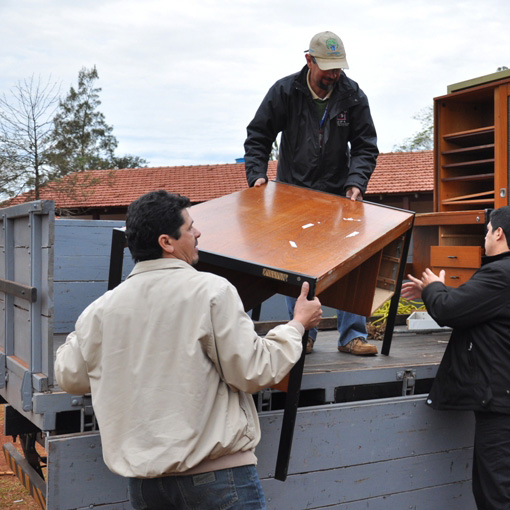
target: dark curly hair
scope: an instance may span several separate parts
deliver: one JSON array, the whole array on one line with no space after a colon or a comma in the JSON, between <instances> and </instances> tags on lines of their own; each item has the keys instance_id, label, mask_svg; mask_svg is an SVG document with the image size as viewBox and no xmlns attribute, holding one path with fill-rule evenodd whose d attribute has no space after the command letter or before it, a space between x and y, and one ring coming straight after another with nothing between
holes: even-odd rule
<instances>
[{"instance_id":1,"label":"dark curly hair","mask_svg":"<svg viewBox=\"0 0 510 510\"><path fill-rule=\"evenodd\" d=\"M162 250L158 242L159 235L166 234L176 239L180 239L180 227L185 223L181 211L190 206L190 201L187 197L170 193L164 190L157 190L143 195L129 205L126 220L126 233L128 246L135 263L141 261L161 258Z\"/></svg>"}]
</instances>

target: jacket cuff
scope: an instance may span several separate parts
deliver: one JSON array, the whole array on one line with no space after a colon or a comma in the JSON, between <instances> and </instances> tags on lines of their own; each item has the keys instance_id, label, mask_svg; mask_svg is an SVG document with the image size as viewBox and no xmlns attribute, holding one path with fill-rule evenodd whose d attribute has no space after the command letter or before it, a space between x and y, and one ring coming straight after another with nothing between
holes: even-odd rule
<instances>
[{"instance_id":1,"label":"jacket cuff","mask_svg":"<svg viewBox=\"0 0 510 510\"><path fill-rule=\"evenodd\" d=\"M293 327L296 329L297 329L301 336L303 336L305 332L305 331L304 327L302 323L296 320L292 320L288 322L288 325Z\"/></svg>"}]
</instances>

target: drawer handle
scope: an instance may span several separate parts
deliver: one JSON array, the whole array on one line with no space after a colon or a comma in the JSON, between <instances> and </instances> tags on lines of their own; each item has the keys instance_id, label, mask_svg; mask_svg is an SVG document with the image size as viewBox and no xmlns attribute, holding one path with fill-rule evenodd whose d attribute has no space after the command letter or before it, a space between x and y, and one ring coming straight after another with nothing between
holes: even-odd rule
<instances>
[{"instance_id":1,"label":"drawer handle","mask_svg":"<svg viewBox=\"0 0 510 510\"><path fill-rule=\"evenodd\" d=\"M456 259L458 257L454 255L450 255L446 258L452 259Z\"/></svg>"},{"instance_id":2,"label":"drawer handle","mask_svg":"<svg viewBox=\"0 0 510 510\"><path fill-rule=\"evenodd\" d=\"M460 279L460 277L458 276L450 276L450 279Z\"/></svg>"}]
</instances>

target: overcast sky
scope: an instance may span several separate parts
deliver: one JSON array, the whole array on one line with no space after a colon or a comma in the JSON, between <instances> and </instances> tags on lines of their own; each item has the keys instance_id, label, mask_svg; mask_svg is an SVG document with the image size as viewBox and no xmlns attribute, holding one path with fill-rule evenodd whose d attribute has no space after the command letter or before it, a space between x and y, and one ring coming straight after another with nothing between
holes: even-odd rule
<instances>
[{"instance_id":1,"label":"overcast sky","mask_svg":"<svg viewBox=\"0 0 510 510\"><path fill-rule=\"evenodd\" d=\"M231 163L244 155L243 145L247 126L268 89L277 79L300 70L305 63L304 52L315 33L330 29L343 39L350 68L347 75L358 82L369 98L381 152L387 152L420 129L420 124L412 116L432 103L434 97L446 94L448 85L495 72L500 65L510 67L510 0L336 0L332 2L315 2L296 0L32 0L0 0L0 93L7 93L20 80L34 76L60 83L63 97L76 84L79 69L96 65L99 75L101 109L119 142L118 153L142 156L153 166Z\"/></svg>"}]
</instances>

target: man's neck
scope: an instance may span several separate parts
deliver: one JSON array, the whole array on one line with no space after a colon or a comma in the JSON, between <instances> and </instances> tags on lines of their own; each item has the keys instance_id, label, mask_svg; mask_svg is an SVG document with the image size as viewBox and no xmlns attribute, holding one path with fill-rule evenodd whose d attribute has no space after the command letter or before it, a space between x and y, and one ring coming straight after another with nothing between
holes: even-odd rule
<instances>
[{"instance_id":1,"label":"man's neck","mask_svg":"<svg viewBox=\"0 0 510 510\"><path fill-rule=\"evenodd\" d=\"M310 91L313 99L328 100L331 95L333 91L334 90L331 90L327 91L319 88L317 89L314 88L310 81L310 71L308 71L307 76L307 84Z\"/></svg>"}]
</instances>

